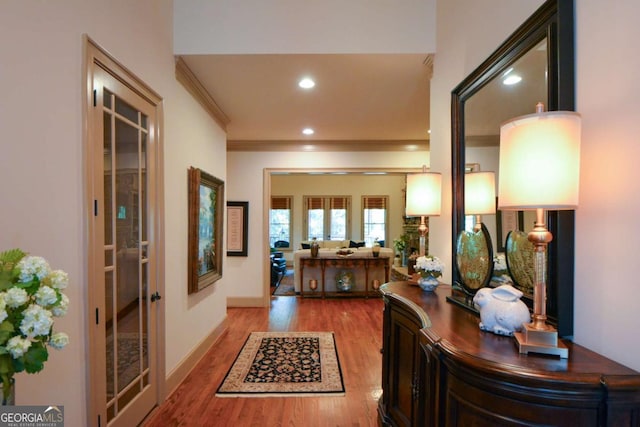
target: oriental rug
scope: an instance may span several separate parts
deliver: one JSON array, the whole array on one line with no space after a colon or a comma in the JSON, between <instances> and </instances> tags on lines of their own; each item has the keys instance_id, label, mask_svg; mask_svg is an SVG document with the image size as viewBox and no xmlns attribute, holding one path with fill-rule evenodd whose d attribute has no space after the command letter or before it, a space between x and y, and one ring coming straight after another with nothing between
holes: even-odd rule
<instances>
[{"instance_id":1,"label":"oriental rug","mask_svg":"<svg viewBox=\"0 0 640 427\"><path fill-rule=\"evenodd\" d=\"M345 391L333 332L253 332L249 336L231 368L215 394L219 397L250 397L344 395Z\"/></svg>"},{"instance_id":2,"label":"oriental rug","mask_svg":"<svg viewBox=\"0 0 640 427\"><path fill-rule=\"evenodd\" d=\"M294 283L294 275L292 269L288 269L285 275L280 282L279 286L274 289L273 294L275 296L294 296L296 295Z\"/></svg>"},{"instance_id":3,"label":"oriental rug","mask_svg":"<svg viewBox=\"0 0 640 427\"><path fill-rule=\"evenodd\" d=\"M117 363L118 391L122 391L130 382L140 375L140 334L133 332L117 333ZM111 398L114 394L114 348L113 335L111 334L107 337L106 344L106 359L107 381L107 395ZM146 359L147 351L147 339L145 334L142 339L142 347L145 366L149 363Z\"/></svg>"}]
</instances>

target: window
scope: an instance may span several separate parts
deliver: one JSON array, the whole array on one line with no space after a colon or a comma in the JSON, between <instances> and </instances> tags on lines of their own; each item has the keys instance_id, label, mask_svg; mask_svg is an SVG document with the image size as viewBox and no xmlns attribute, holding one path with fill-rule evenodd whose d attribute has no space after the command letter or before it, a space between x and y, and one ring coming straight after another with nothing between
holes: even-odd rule
<instances>
[{"instance_id":1,"label":"window","mask_svg":"<svg viewBox=\"0 0 640 427\"><path fill-rule=\"evenodd\" d=\"M270 245L272 248L285 249L291 249L292 221L292 196L273 196L271 199L271 205L269 221L269 231Z\"/></svg>"},{"instance_id":2,"label":"window","mask_svg":"<svg viewBox=\"0 0 640 427\"><path fill-rule=\"evenodd\" d=\"M388 196L362 196L362 220L363 230L362 234L367 246L372 246L376 240L386 243L388 216Z\"/></svg>"},{"instance_id":3,"label":"window","mask_svg":"<svg viewBox=\"0 0 640 427\"><path fill-rule=\"evenodd\" d=\"M309 240L315 237L319 240L347 240L350 236L350 210L351 198L348 196L328 197L324 196L304 196L304 202L306 225L306 239Z\"/></svg>"},{"instance_id":4,"label":"window","mask_svg":"<svg viewBox=\"0 0 640 427\"><path fill-rule=\"evenodd\" d=\"M476 222L476 215L464 215L464 229L469 232L473 232ZM476 172L480 171L480 167L479 163L466 163L465 166L465 174L467 173Z\"/></svg>"}]
</instances>

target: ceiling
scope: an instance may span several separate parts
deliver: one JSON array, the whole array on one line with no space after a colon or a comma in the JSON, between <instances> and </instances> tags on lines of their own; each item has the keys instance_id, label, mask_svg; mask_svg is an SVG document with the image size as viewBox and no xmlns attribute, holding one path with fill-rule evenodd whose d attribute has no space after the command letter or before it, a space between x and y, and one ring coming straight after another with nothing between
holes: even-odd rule
<instances>
[{"instance_id":1,"label":"ceiling","mask_svg":"<svg viewBox=\"0 0 640 427\"><path fill-rule=\"evenodd\" d=\"M424 54L261 54L257 55L184 55L180 57L228 119L226 127L229 150L256 149L287 145L292 149L313 146L347 146L351 149L369 150L373 149L414 150L427 148L429 124L429 82L432 70L432 56ZM298 87L298 81L303 77L312 77L317 84L314 88L305 90ZM312 127L316 132L309 137L300 132L306 127Z\"/></svg>"}]
</instances>

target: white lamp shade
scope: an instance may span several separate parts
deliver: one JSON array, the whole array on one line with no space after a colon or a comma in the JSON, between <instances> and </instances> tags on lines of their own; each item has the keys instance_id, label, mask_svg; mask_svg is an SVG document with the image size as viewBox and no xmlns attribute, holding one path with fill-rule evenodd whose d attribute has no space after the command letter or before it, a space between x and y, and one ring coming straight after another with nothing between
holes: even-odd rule
<instances>
[{"instance_id":1,"label":"white lamp shade","mask_svg":"<svg viewBox=\"0 0 640 427\"><path fill-rule=\"evenodd\" d=\"M500 131L500 143L498 201L499 208L520 210L541 208L546 209L575 209L578 205L581 128L581 117L578 113L563 111L551 111L518 117L503 124Z\"/></svg>"},{"instance_id":2,"label":"white lamp shade","mask_svg":"<svg viewBox=\"0 0 640 427\"><path fill-rule=\"evenodd\" d=\"M465 214L470 215L476 215L495 214L496 209L495 192L495 172L472 172L465 174L464 191L465 199L464 203L465 209Z\"/></svg>"},{"instance_id":3,"label":"white lamp shade","mask_svg":"<svg viewBox=\"0 0 640 427\"><path fill-rule=\"evenodd\" d=\"M407 174L407 181L406 206L406 216L435 216L440 215L441 209L441 174L437 173L425 172L426 173Z\"/></svg>"}]
</instances>

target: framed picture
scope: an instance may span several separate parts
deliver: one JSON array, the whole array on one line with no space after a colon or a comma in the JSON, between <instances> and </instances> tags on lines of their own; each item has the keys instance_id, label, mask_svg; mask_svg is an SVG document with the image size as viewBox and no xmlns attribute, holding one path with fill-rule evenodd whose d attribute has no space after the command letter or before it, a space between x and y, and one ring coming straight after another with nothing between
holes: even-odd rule
<instances>
[{"instance_id":1,"label":"framed picture","mask_svg":"<svg viewBox=\"0 0 640 427\"><path fill-rule=\"evenodd\" d=\"M227 256L248 256L248 251L247 245L248 237L248 202L227 201Z\"/></svg>"},{"instance_id":2,"label":"framed picture","mask_svg":"<svg viewBox=\"0 0 640 427\"><path fill-rule=\"evenodd\" d=\"M189 230L188 249L188 293L197 292L219 280L222 276L222 247L223 225L223 212L221 203L224 199L224 182L199 169L191 167L188 174L189 211L188 226Z\"/></svg>"}]
</instances>

